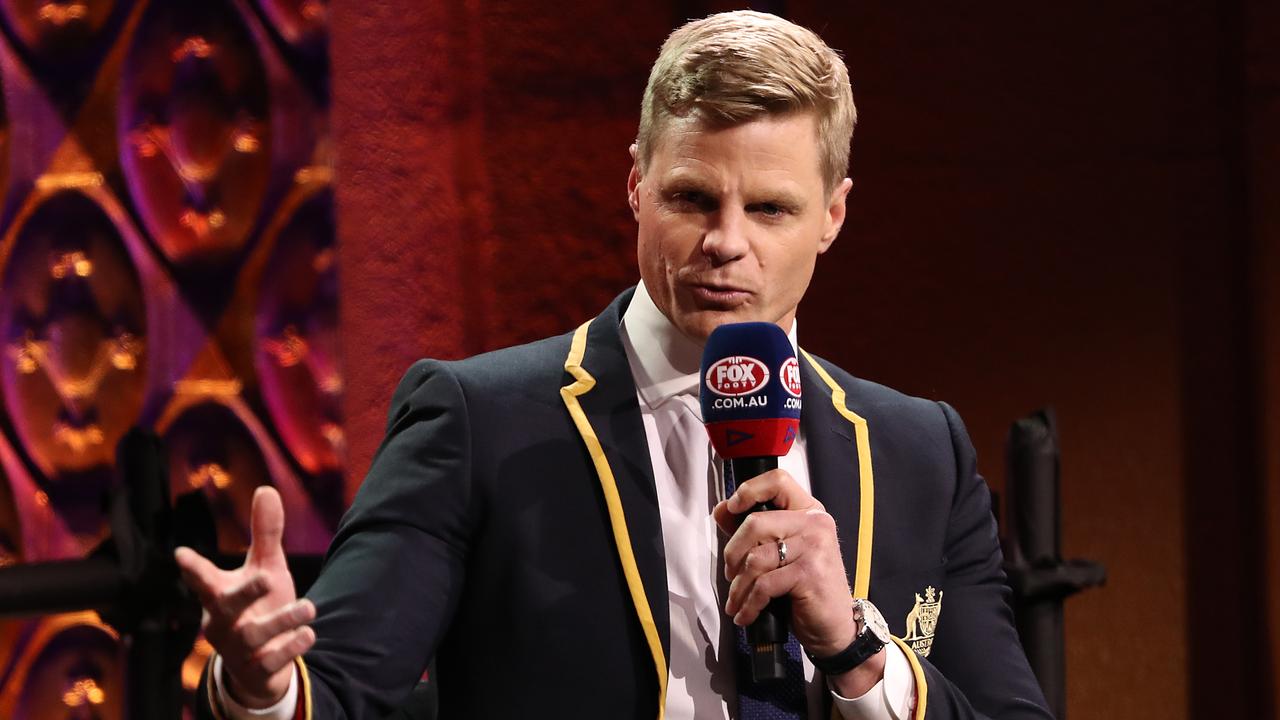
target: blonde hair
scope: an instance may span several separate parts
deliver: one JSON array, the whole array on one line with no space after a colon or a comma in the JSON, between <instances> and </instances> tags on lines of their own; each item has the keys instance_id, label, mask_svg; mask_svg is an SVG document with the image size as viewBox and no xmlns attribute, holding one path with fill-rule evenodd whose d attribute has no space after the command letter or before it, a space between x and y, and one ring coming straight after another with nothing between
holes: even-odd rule
<instances>
[{"instance_id":1,"label":"blonde hair","mask_svg":"<svg viewBox=\"0 0 1280 720\"><path fill-rule=\"evenodd\" d=\"M847 175L850 141L857 118L846 66L840 56L813 32L774 15L751 11L737 11L717 14L682 25L667 38L653 66L643 96L637 143L637 160L642 173L652 157L657 140L670 119L691 117L714 126L734 126L767 116L810 111L816 116L822 175L829 191Z\"/></svg>"}]
</instances>

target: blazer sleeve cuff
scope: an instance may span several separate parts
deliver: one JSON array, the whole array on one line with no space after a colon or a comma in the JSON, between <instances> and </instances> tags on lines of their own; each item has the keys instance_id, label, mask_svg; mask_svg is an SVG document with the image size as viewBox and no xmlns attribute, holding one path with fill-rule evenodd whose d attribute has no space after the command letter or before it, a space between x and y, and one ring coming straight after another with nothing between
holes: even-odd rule
<instances>
[{"instance_id":1,"label":"blazer sleeve cuff","mask_svg":"<svg viewBox=\"0 0 1280 720\"><path fill-rule=\"evenodd\" d=\"M886 648L884 678L859 698L845 698L829 686L833 702L833 717L842 720L905 720L910 717L914 704L916 682L906 652L896 644L891 643Z\"/></svg>"},{"instance_id":2,"label":"blazer sleeve cuff","mask_svg":"<svg viewBox=\"0 0 1280 720\"><path fill-rule=\"evenodd\" d=\"M891 640L895 645L900 648L908 663L914 682L914 707L909 716L912 720L924 720L927 708L928 694L928 686L926 676L919 658L906 642L895 636Z\"/></svg>"},{"instance_id":3,"label":"blazer sleeve cuff","mask_svg":"<svg viewBox=\"0 0 1280 720\"><path fill-rule=\"evenodd\" d=\"M304 662L301 657L295 659L294 671L290 678L289 688L281 700L268 708L254 709L245 707L235 701L225 689L222 679L222 658L215 653L210 662L210 670L207 681L210 707L218 720L311 720L311 709L309 679Z\"/></svg>"}]
</instances>

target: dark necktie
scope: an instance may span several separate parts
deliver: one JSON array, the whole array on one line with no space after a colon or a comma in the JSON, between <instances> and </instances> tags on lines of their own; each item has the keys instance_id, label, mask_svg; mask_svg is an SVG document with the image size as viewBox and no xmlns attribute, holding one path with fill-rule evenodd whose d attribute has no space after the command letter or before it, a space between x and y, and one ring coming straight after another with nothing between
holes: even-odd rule
<instances>
[{"instance_id":1,"label":"dark necktie","mask_svg":"<svg viewBox=\"0 0 1280 720\"><path fill-rule=\"evenodd\" d=\"M806 715L806 700L800 645L792 633L788 632L785 648L787 655L785 678L755 683L751 670L751 658L745 628L733 626L736 639L734 658L739 706L738 720L798 720ZM724 462L725 498L731 496L736 488L731 462ZM724 622L733 622L726 615Z\"/></svg>"}]
</instances>

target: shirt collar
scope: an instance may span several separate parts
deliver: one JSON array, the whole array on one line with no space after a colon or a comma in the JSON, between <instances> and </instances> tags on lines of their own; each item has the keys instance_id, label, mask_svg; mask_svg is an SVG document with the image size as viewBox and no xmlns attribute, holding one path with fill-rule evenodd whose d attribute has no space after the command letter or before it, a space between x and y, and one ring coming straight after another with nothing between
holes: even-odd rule
<instances>
[{"instance_id":1,"label":"shirt collar","mask_svg":"<svg viewBox=\"0 0 1280 720\"><path fill-rule=\"evenodd\" d=\"M657 307L641 280L622 319L621 334L633 378L641 399L652 410L674 397L683 396L697 400L699 388L699 377L703 346L682 334ZM793 350L797 347L797 329L794 319L789 334Z\"/></svg>"}]
</instances>

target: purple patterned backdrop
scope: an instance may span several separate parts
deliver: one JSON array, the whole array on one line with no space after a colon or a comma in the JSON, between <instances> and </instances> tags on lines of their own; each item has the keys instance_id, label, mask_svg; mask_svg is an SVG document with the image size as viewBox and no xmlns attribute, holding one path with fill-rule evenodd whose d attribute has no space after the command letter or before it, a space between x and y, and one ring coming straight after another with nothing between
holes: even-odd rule
<instances>
[{"instance_id":1,"label":"purple patterned backdrop","mask_svg":"<svg viewBox=\"0 0 1280 720\"><path fill-rule=\"evenodd\" d=\"M316 0L231 0L110 2L105 0L0 0L0 434L0 564L81 557L106 533L104 498L118 480L113 470L115 444L129 427L140 424L165 438L173 493L205 492L217 516L220 549L232 553L246 546L248 501L255 486L270 483L282 491L289 519L285 543L294 552L323 552L341 509L345 442L340 411L343 382L337 360L336 263L328 124L327 3ZM121 703L120 641L92 612L0 623L0 718L119 718ZM183 675L193 686L208 646L200 642Z\"/></svg>"}]
</instances>

